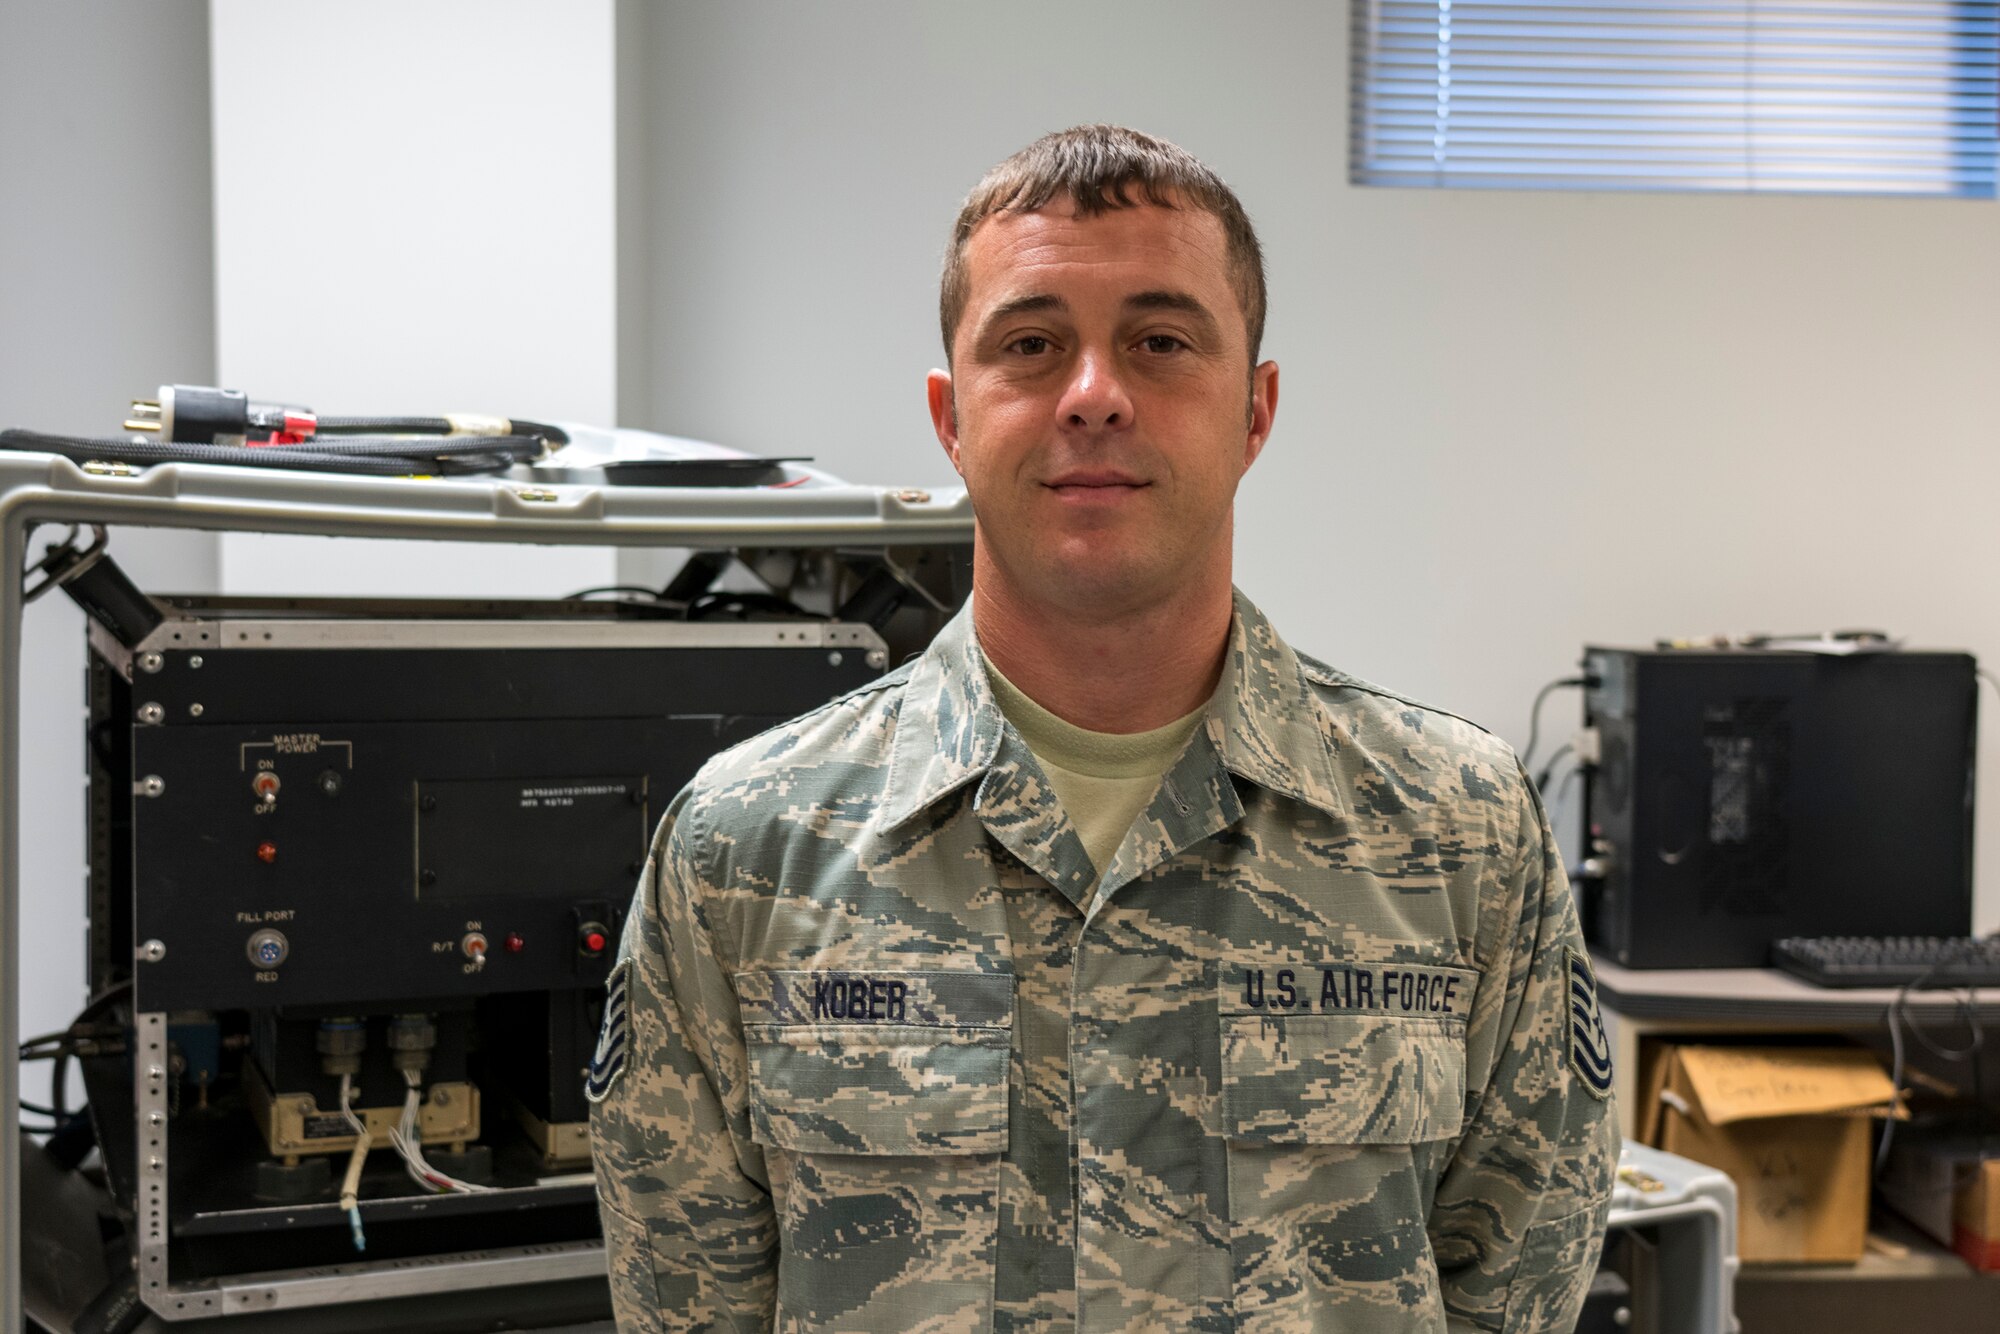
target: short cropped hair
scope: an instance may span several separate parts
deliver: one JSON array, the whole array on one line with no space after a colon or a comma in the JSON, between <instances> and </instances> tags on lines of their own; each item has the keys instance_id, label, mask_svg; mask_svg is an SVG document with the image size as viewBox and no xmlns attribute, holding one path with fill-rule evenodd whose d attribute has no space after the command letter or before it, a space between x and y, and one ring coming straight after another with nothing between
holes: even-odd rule
<instances>
[{"instance_id":1,"label":"short cropped hair","mask_svg":"<svg viewBox=\"0 0 2000 1334\"><path fill-rule=\"evenodd\" d=\"M1079 218L1145 203L1169 208L1185 206L1214 215L1224 227L1227 258L1246 325L1251 364L1256 365L1265 321L1266 287L1261 249L1253 226L1236 195L1210 167L1176 145L1128 128L1100 124L1075 127L1048 134L993 167L970 193L958 215L944 263L940 292L940 322L948 364L952 354L954 336L969 297L965 248L980 222L999 212L1033 213L1062 195L1071 201Z\"/></svg>"}]
</instances>

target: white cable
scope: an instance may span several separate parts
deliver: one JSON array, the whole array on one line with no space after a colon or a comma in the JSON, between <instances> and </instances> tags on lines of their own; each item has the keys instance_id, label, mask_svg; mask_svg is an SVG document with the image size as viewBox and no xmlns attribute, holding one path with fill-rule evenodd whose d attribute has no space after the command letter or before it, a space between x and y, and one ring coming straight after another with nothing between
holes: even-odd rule
<instances>
[{"instance_id":1,"label":"white cable","mask_svg":"<svg viewBox=\"0 0 2000 1334\"><path fill-rule=\"evenodd\" d=\"M390 1130L391 1143L404 1161L410 1176L417 1184L452 1193L486 1193L494 1188L460 1180L438 1170L429 1164L422 1154L418 1112L420 1097L420 1075L415 1070L406 1070L404 1074L408 1088L400 1124Z\"/></svg>"},{"instance_id":2,"label":"white cable","mask_svg":"<svg viewBox=\"0 0 2000 1334\"><path fill-rule=\"evenodd\" d=\"M350 1074L342 1074L340 1088L340 1111L357 1138L342 1185L339 1205L347 1213L356 1250L365 1252L365 1239L358 1210L358 1189L363 1167L371 1144L371 1137L366 1127L352 1110L353 1093Z\"/></svg>"},{"instance_id":3,"label":"white cable","mask_svg":"<svg viewBox=\"0 0 2000 1334\"><path fill-rule=\"evenodd\" d=\"M412 1072L406 1072L407 1087L403 1111L397 1128L391 1131L391 1142L404 1163L407 1175L419 1186L429 1188L433 1184L425 1177L419 1156L413 1147L421 1142L418 1120L420 1093L417 1081L412 1076Z\"/></svg>"}]
</instances>

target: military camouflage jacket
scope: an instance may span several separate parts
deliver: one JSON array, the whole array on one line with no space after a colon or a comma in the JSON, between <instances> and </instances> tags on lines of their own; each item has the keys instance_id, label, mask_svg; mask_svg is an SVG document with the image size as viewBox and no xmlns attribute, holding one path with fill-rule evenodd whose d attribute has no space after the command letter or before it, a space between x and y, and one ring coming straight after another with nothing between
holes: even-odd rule
<instances>
[{"instance_id":1,"label":"military camouflage jacket","mask_svg":"<svg viewBox=\"0 0 2000 1334\"><path fill-rule=\"evenodd\" d=\"M1296 1331L1569 1330L1596 1265L1618 1148L1593 979L1541 806L1509 749L1477 728L1296 656L1239 596L1224 673L1207 717L1118 851L1088 912L1093 869L1028 749L996 707L967 613L912 665L712 760L667 813L630 916L587 1089L611 1275L621 1330Z\"/></svg>"}]
</instances>

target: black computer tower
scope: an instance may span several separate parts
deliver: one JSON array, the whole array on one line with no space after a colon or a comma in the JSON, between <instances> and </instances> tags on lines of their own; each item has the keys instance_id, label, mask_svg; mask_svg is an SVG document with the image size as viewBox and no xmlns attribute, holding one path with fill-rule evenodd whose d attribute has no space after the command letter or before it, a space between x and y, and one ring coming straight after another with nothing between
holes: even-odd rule
<instances>
[{"instance_id":1,"label":"black computer tower","mask_svg":"<svg viewBox=\"0 0 2000 1334\"><path fill-rule=\"evenodd\" d=\"M1763 967L1772 941L1789 935L1962 935L1970 932L1977 685L1973 656L1956 652L1865 652L1846 655L1742 650L1639 650L1588 648L1585 724L1598 730L1601 759L1587 774L1585 816L1595 874L1579 881L1586 933L1596 950L1628 968Z\"/></svg>"}]
</instances>

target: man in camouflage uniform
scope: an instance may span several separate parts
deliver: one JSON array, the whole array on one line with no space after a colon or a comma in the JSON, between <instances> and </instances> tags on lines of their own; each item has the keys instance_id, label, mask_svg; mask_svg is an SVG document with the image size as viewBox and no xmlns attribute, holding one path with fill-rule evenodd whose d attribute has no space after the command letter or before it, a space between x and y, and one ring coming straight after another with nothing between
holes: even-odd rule
<instances>
[{"instance_id":1,"label":"man in camouflage uniform","mask_svg":"<svg viewBox=\"0 0 2000 1334\"><path fill-rule=\"evenodd\" d=\"M588 1088L613 1289L622 1330L1540 1331L1569 1329L1596 1264L1617 1147L1593 979L1544 813L1511 750L1473 725L1298 656L1229 581L1233 490L1271 430L1278 367L1256 361L1265 295L1255 236L1228 187L1180 149L1129 131L1089 127L1047 137L994 169L966 203L948 259L941 305L951 371L931 374L932 415L977 513L974 602L913 665L714 759L666 813L630 917ZM1063 741L1167 747L1153 767L1091 785L1083 762L1052 758Z\"/></svg>"}]
</instances>

